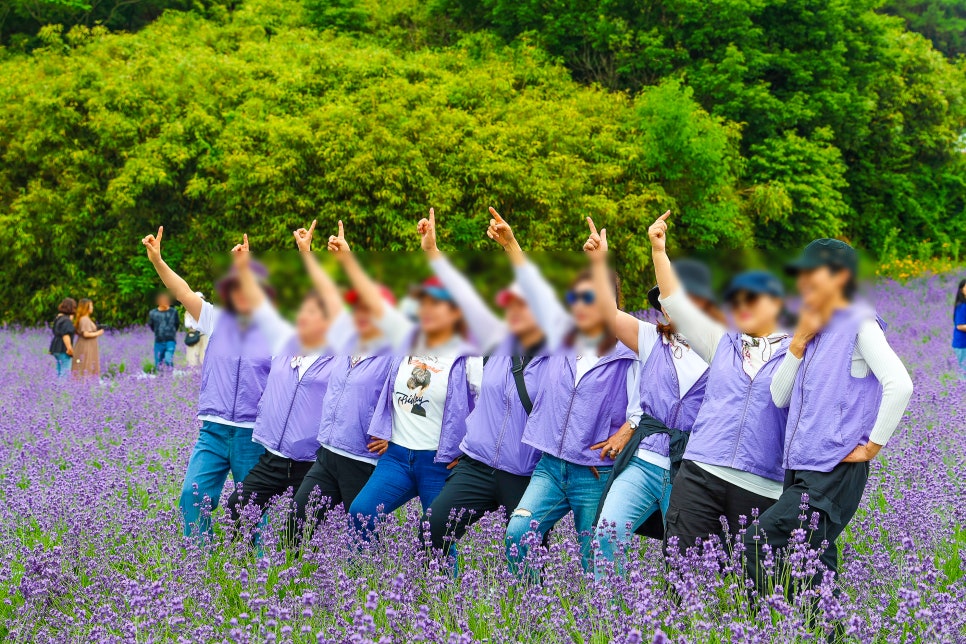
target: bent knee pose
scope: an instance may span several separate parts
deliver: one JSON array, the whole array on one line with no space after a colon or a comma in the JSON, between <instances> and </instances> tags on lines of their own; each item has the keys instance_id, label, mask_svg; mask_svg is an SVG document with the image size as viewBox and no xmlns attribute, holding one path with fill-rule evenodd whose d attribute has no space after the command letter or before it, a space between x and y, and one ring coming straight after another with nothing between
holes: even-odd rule
<instances>
[{"instance_id":1,"label":"bent knee pose","mask_svg":"<svg viewBox=\"0 0 966 644\"><path fill-rule=\"evenodd\" d=\"M540 453L536 449L522 442L522 434L535 397L545 376L544 371L549 361L533 359L545 354L545 336L528 305L520 286L515 283L497 295L497 304L505 311L505 321L493 314L466 278L458 272L438 250L432 240L430 255L431 267L466 315L470 332L486 353L479 398L476 406L466 419L466 434L459 448L463 455L431 507L428 519L433 547L448 552L452 542L462 537L468 527L486 513L502 508L507 515L516 508L528 484ZM526 261L522 250L507 228L506 234L498 238L514 265L523 265ZM501 217L491 208L494 221Z\"/></svg>"},{"instance_id":2,"label":"bent knee pose","mask_svg":"<svg viewBox=\"0 0 966 644\"><path fill-rule=\"evenodd\" d=\"M640 417L637 355L608 331L605 318L595 302L598 297L618 297L616 278L612 278L605 294L595 290L590 270L578 274L567 295L571 315L561 311L552 290L539 278L535 267L527 262L515 266L517 278L547 336L550 356L534 358L545 362L544 381L537 395L523 434L523 441L542 452L526 491L510 518L506 536L508 559L515 570L527 555L526 535L533 530L542 537L562 518L572 511L581 546L581 563L586 571L592 562L591 542L596 511L616 455L629 440ZM503 234L509 228L505 222L494 221L491 236Z\"/></svg>"},{"instance_id":3,"label":"bent knee pose","mask_svg":"<svg viewBox=\"0 0 966 644\"><path fill-rule=\"evenodd\" d=\"M600 507L597 528L599 550L595 553L596 575L600 578L606 561L615 561L620 549L627 549L634 532L640 530L648 522L647 534L661 539L672 487L671 430L690 433L705 393L708 365L677 330L672 321L658 325L640 320L618 309L614 298L600 298L599 306L621 342L636 352L640 363L638 397L646 421L625 449L633 449L633 456L618 459ZM683 260L675 266L692 305L716 317L720 317L712 287L710 271L703 264ZM588 218L592 233L584 246L591 258L596 288L603 293L608 287L606 230L597 232L592 221ZM659 308L656 286L649 294L654 308ZM619 570L624 557L616 560Z\"/></svg>"},{"instance_id":4,"label":"bent knee pose","mask_svg":"<svg viewBox=\"0 0 966 644\"><path fill-rule=\"evenodd\" d=\"M328 388L321 403L321 421L318 427L316 458L295 495L296 519L304 523L308 506L315 502L312 525L322 521L329 509L341 505L348 508L368 481L375 468L379 455L385 451L385 441L371 439L369 434L373 415L393 360L383 334L374 322L372 312L356 289L346 292L345 301L351 308L354 331L344 344L337 347ZM338 301L337 288L311 252L311 241L315 225L314 221L309 230L301 229L295 232L301 255L318 292L334 293ZM394 307L394 298L388 289L379 286L378 293L386 307Z\"/></svg>"},{"instance_id":5,"label":"bent knee pose","mask_svg":"<svg viewBox=\"0 0 966 644\"><path fill-rule=\"evenodd\" d=\"M297 489L314 461L318 449L317 434L322 414L322 402L335 364L332 348L340 346L351 325L334 288L328 293L312 290L305 296L298 311L294 327L280 316L259 286L252 270L247 235L244 242L233 249L235 267L244 296L253 307L252 322L271 341L273 358L265 390L258 405L252 439L265 448L265 452L231 496L226 509L236 521L245 506L252 505L264 510L272 498L292 488Z\"/></svg>"},{"instance_id":6,"label":"bent knee pose","mask_svg":"<svg viewBox=\"0 0 966 644\"><path fill-rule=\"evenodd\" d=\"M418 323L414 323L394 308L386 305L378 289L349 251L340 221L340 235L330 237L330 247L337 255L353 286L393 348L394 355L373 414L370 434L383 454L370 478L351 504L349 510L357 528L365 534L372 533L379 512L390 513L418 495L425 512L441 491L446 477L460 457L459 445L465 434L465 419L474 407L482 373L482 359L477 348L463 337L465 324L462 312L447 289L435 277L427 280L420 291ZM432 209L429 218L419 221L419 232L436 223ZM424 234L424 251L429 249Z\"/></svg>"},{"instance_id":7,"label":"bent knee pose","mask_svg":"<svg viewBox=\"0 0 966 644\"><path fill-rule=\"evenodd\" d=\"M681 552L716 535L727 548L729 536L737 533L743 520L750 522L754 511L767 509L780 496L782 476L781 455L787 413L771 402L770 383L790 340L787 333L778 328L784 292L777 277L763 271L749 271L732 278L724 297L732 312L737 330L732 332L691 303L666 253L667 212L648 229L662 308L689 342L690 347L710 364L704 400L694 423L681 467L673 483L666 519L666 538L675 538Z\"/></svg>"},{"instance_id":8,"label":"bent knee pose","mask_svg":"<svg viewBox=\"0 0 966 644\"><path fill-rule=\"evenodd\" d=\"M869 463L895 431L912 394L912 380L883 334L884 323L870 308L853 302L857 258L854 250L842 241L822 239L811 242L788 270L795 275L804 308L789 351L774 378L771 389L775 404L788 410L789 418L784 445L785 489L777 502L760 517L759 525L750 527L745 537L747 571L760 594L767 593L768 585L762 564L764 543L778 550L788 545L793 530L805 528L810 546L817 549L825 546L820 559L831 572L837 573L838 555L836 541L858 508L869 476ZM807 495L807 519L801 522L803 495ZM805 583L816 583L822 579L821 572Z\"/></svg>"},{"instance_id":9,"label":"bent knee pose","mask_svg":"<svg viewBox=\"0 0 966 644\"><path fill-rule=\"evenodd\" d=\"M148 257L165 286L195 319L198 327L210 340L202 368L202 384L199 400L199 418L202 422L198 440L189 461L179 503L184 519L184 534L189 536L196 525L202 534L209 530L211 519L200 511L209 502L212 510L217 508L229 472L236 483L242 481L264 452L264 448L251 440L257 406L266 384L271 364L271 348L265 336L251 321L253 307L241 291L235 268L216 284L225 308L217 308L202 299L161 258L161 242L163 231L162 226L156 235L148 235L142 240ZM264 282L267 274L263 266L253 263L251 269Z\"/></svg>"}]
</instances>

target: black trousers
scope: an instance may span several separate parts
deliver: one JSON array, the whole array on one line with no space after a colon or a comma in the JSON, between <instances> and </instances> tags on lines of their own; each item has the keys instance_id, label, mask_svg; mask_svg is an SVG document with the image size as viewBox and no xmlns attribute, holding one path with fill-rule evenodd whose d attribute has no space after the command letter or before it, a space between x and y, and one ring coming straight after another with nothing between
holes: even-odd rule
<instances>
[{"instance_id":1,"label":"black trousers","mask_svg":"<svg viewBox=\"0 0 966 644\"><path fill-rule=\"evenodd\" d=\"M705 541L712 535L718 535L723 544L727 544L729 535L736 535L739 529L739 517L743 515L750 524L752 509L757 508L763 513L777 501L749 491L728 482L710 473L691 461L685 459L673 481L666 520L665 541L665 551L669 537L677 537L679 550L684 554L688 548L695 546L699 538ZM728 534L725 533L720 520L720 516L726 516L728 524Z\"/></svg>"},{"instance_id":2,"label":"black trousers","mask_svg":"<svg viewBox=\"0 0 966 644\"><path fill-rule=\"evenodd\" d=\"M375 465L332 452L324 447L319 447L316 458L297 491L294 498L297 510L295 518L304 526L307 506L314 490L318 488L319 499L315 508L314 523L322 522L328 510L341 504L348 509L375 469Z\"/></svg>"},{"instance_id":3,"label":"black trousers","mask_svg":"<svg viewBox=\"0 0 966 644\"><path fill-rule=\"evenodd\" d=\"M507 519L519 503L530 481L530 477L514 474L493 468L475 459L464 455L448 477L441 492L430 506L430 516L423 521L429 521L432 544L434 548L448 552L451 544L462 537L468 527L482 517L484 513L503 508Z\"/></svg>"},{"instance_id":4,"label":"black trousers","mask_svg":"<svg viewBox=\"0 0 966 644\"><path fill-rule=\"evenodd\" d=\"M746 573L754 582L759 595L768 593L768 581L762 565L764 554L761 547L766 543L774 550L788 546L792 532L800 528L805 529L810 547L817 550L825 540L828 544L820 559L831 572L838 573L838 551L836 540L853 517L861 501L868 479L870 467L868 462L857 463L841 463L828 473L798 470L787 470L783 494L771 508L759 517L759 526L750 526L744 538L746 549ZM800 520L803 493L808 495L808 510L804 511L805 521ZM818 514L817 528L812 531L810 524L813 512ZM820 571L810 581L811 585L821 583L823 575ZM779 568L777 574L784 576ZM779 555L777 563L782 562Z\"/></svg>"},{"instance_id":5,"label":"black trousers","mask_svg":"<svg viewBox=\"0 0 966 644\"><path fill-rule=\"evenodd\" d=\"M266 451L242 481L241 494L237 490L230 496L226 509L233 520L237 521L239 517L239 510L250 503L264 509L274 497L283 493L290 488L298 489L313 463L299 461L276 455Z\"/></svg>"}]
</instances>

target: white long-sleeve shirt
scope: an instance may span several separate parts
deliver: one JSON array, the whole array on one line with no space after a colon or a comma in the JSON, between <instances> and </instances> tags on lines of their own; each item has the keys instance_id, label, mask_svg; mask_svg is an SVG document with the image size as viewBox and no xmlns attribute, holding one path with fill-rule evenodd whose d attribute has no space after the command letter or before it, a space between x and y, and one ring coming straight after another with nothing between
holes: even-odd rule
<instances>
[{"instance_id":1,"label":"white long-sleeve shirt","mask_svg":"<svg viewBox=\"0 0 966 644\"><path fill-rule=\"evenodd\" d=\"M889 344L882 329L875 320L867 320L860 326L851 360L850 372L853 377L860 378L866 377L871 372L879 381L882 386L882 397L869 440L879 445L885 445L894 433L903 415L911 397L913 389L912 381L901 360ZM789 406L798 371L803 360L789 352L773 377L771 391L774 403L781 408Z\"/></svg>"}]
</instances>

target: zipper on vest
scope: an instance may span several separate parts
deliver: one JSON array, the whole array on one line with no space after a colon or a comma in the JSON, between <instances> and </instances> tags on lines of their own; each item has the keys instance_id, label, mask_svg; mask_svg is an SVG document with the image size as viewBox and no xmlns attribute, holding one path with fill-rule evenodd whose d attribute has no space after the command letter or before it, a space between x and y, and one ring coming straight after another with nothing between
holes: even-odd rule
<instances>
[{"instance_id":1,"label":"zipper on vest","mask_svg":"<svg viewBox=\"0 0 966 644\"><path fill-rule=\"evenodd\" d=\"M506 395L504 396L505 404L505 412L502 427L498 437L494 459L494 467L498 468L499 464L499 458L508 423L510 412L510 398Z\"/></svg>"},{"instance_id":2,"label":"zipper on vest","mask_svg":"<svg viewBox=\"0 0 966 644\"><path fill-rule=\"evenodd\" d=\"M563 455L563 448L565 441L565 439L569 425L571 413L577 390L576 382L572 390L569 404L567 410L566 417L560 441L559 450L560 454Z\"/></svg>"},{"instance_id":3,"label":"zipper on vest","mask_svg":"<svg viewBox=\"0 0 966 644\"><path fill-rule=\"evenodd\" d=\"M234 391L233 404L231 415L232 420L235 421L235 414L237 406L240 372L241 358L239 357L236 362L236 371Z\"/></svg>"},{"instance_id":4,"label":"zipper on vest","mask_svg":"<svg viewBox=\"0 0 966 644\"><path fill-rule=\"evenodd\" d=\"M286 432L290 417L299 388L301 384L301 377L297 382L291 398L287 413L280 433L278 443L275 449L279 452Z\"/></svg>"},{"instance_id":5,"label":"zipper on vest","mask_svg":"<svg viewBox=\"0 0 966 644\"><path fill-rule=\"evenodd\" d=\"M340 406L341 401L345 391L348 387L349 380L352 376L352 373L354 368L351 364L351 356L350 358L350 366L346 374L346 378L344 382L343 387L340 389L338 397L335 402L333 409L334 414L338 413ZM322 412L325 414L325 411Z\"/></svg>"},{"instance_id":6,"label":"zipper on vest","mask_svg":"<svg viewBox=\"0 0 966 644\"><path fill-rule=\"evenodd\" d=\"M789 448L793 445L795 435L799 426L805 403L805 389L804 384L807 373L807 370L812 360L814 360L814 351L813 354L802 366L802 380L803 384L802 391L802 401L799 407L798 415L790 437L788 437L788 442ZM817 347L819 337L817 334L813 339L813 347Z\"/></svg>"}]
</instances>

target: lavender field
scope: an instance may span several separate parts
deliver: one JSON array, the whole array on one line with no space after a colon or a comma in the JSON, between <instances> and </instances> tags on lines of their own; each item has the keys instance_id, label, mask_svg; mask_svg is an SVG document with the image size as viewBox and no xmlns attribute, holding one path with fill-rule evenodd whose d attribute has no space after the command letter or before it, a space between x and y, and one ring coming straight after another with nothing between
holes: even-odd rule
<instances>
[{"instance_id":1,"label":"lavender field","mask_svg":"<svg viewBox=\"0 0 966 644\"><path fill-rule=\"evenodd\" d=\"M194 418L199 378L197 371L145 378L141 365L151 354L151 336L145 331L109 334L101 339L102 380L93 382L55 381L46 330L0 330L0 611L0 640L15 642L409 642L501 642L826 641L945 642L966 641L966 585L962 560L966 545L966 385L960 381L949 345L955 275L876 285L870 294L889 325L888 336L912 373L916 389L905 421L874 464L864 503L843 540L841 596L824 587L789 604L779 591L753 611L747 604L736 553L707 549L699 559L672 562L668 573L657 542L641 542L626 575L596 583L582 573L571 523L554 532L548 549L532 548L532 563L542 569L540 585L516 580L504 566L503 523L493 517L477 524L460 545L460 576L454 579L447 564L421 549L416 505L388 521L377 544L359 545L345 527L345 516L333 513L296 554L280 546L281 506L275 506L255 552L248 539L228 539L216 510L216 533L210 544L183 540L177 504L183 471L199 425ZM775 580L784 587L808 573L816 558L805 551L796 553L791 578Z\"/></svg>"}]
</instances>

